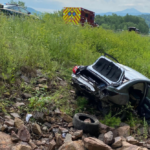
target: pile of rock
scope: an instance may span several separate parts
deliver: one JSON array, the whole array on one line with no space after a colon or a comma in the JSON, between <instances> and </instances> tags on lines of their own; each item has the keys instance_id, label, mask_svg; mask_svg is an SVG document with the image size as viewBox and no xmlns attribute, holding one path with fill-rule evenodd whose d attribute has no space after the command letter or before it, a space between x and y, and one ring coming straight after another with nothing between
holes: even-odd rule
<instances>
[{"instance_id":1,"label":"pile of rock","mask_svg":"<svg viewBox=\"0 0 150 150\"><path fill-rule=\"evenodd\" d=\"M146 142L140 142L133 138L130 134L130 126L126 125L119 127L115 129L100 123L100 134L98 137L94 137L87 133L86 134L81 130L77 130L73 127L72 118L66 114L60 112L58 108L52 112L53 116L44 118L40 118L41 123L39 124L31 122L27 122L20 119L18 114L14 113L9 114L12 116L6 116L0 119L0 124L1 122L0 128L1 132L0 133L0 149L5 148L15 150L33 150L31 149L38 150L72 150L70 149L77 150L128 150L147 150L147 148L150 148L149 140ZM41 117L41 114L37 111L38 115L32 115L39 120L38 116Z\"/></svg>"},{"instance_id":2,"label":"pile of rock","mask_svg":"<svg viewBox=\"0 0 150 150\"><path fill-rule=\"evenodd\" d=\"M21 89L18 93L17 96L13 97L17 93L17 89L16 91L12 91L4 93L2 98L13 100L16 102L13 106L10 104L8 112L10 114L6 116L0 114L0 150L6 149L11 150L72 150L131 150L145 150L150 149L150 139L144 142L140 142L133 138L135 137L130 136L130 126L125 124L117 128L112 128L100 123L99 130L99 136L94 137L88 133L84 133L82 130L78 130L73 127L72 117L68 115L63 113L53 104L48 108L48 111L38 112L33 112L32 116L32 121L26 122L25 116L27 112L26 111L22 112L18 109L22 107L28 107L25 103L29 102L27 100L33 96L29 93L22 92ZM27 85L30 83L31 79L27 73L30 73L30 77L38 77L38 79L35 83L35 88L34 86L33 91L37 91L44 88L48 91L58 88L51 82L47 78L43 76L40 70L34 72L27 68L22 68L22 74L18 72L18 76L21 78L14 84L20 88L21 80ZM57 78L59 85L64 86L67 84L66 82L59 78ZM84 121L87 123L92 123L88 118ZM69 92L74 93L74 90Z\"/></svg>"}]
</instances>

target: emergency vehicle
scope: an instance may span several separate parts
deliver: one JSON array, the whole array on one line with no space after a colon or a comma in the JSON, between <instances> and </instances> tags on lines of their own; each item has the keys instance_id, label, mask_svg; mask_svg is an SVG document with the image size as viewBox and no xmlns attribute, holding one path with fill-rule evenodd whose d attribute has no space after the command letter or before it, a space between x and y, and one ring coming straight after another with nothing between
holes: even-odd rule
<instances>
[{"instance_id":1,"label":"emergency vehicle","mask_svg":"<svg viewBox=\"0 0 150 150\"><path fill-rule=\"evenodd\" d=\"M85 22L89 23L91 26L94 26L92 27L99 26L94 22L95 14L93 11L90 11L86 9L79 7L64 7L63 12L63 18L66 23L72 23L77 25L77 24L81 23L83 27Z\"/></svg>"}]
</instances>

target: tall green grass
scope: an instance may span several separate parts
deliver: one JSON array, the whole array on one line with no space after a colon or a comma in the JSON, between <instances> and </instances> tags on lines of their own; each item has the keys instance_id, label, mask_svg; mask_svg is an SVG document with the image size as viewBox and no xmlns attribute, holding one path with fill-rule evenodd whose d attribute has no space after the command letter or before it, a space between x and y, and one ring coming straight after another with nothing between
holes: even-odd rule
<instances>
[{"instance_id":1,"label":"tall green grass","mask_svg":"<svg viewBox=\"0 0 150 150\"><path fill-rule=\"evenodd\" d=\"M148 37L125 31L121 33L115 33L109 30L105 30L101 27L97 28L92 28L87 25L83 27L70 24L65 24L62 19L57 13L54 14L44 14L42 20L38 20L30 18L19 18L15 17L11 18L8 18L3 15L0 15L0 73L12 74L22 66L41 67L46 71L49 71L51 77L55 76L55 72L59 70L63 74L69 77L71 70L74 65L88 65L92 63L105 52L111 54L117 58L122 64L129 66L137 70L150 78L150 38Z\"/></svg>"}]
</instances>

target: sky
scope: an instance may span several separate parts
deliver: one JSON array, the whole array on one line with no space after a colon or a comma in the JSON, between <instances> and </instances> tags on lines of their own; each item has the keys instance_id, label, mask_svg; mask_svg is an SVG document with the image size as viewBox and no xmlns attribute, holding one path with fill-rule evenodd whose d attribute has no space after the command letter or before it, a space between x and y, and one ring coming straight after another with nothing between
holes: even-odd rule
<instances>
[{"instance_id":1,"label":"sky","mask_svg":"<svg viewBox=\"0 0 150 150\"><path fill-rule=\"evenodd\" d=\"M42 12L52 12L57 11L63 9L63 7L82 7L86 9L88 9L97 13L113 12L120 11L131 8L134 8L141 12L148 13L150 13L150 0L19 0L25 2L26 6L30 7ZM6 3L10 1L11 0L0 0L0 3ZM18 0L13 0L16 1Z\"/></svg>"}]
</instances>

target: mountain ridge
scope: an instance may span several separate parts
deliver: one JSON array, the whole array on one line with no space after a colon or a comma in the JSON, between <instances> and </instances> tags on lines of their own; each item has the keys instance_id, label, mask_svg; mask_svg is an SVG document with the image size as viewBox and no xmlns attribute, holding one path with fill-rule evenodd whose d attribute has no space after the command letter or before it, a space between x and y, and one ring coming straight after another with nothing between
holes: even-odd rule
<instances>
[{"instance_id":1,"label":"mountain ridge","mask_svg":"<svg viewBox=\"0 0 150 150\"><path fill-rule=\"evenodd\" d=\"M100 13L95 14L98 15L102 15L100 16L108 15L106 16L110 15L115 14L119 16L125 16L127 14L137 16L144 14L150 14L150 13L143 13L139 11L134 8L128 8L130 9L126 9L121 11L112 12Z\"/></svg>"}]
</instances>

